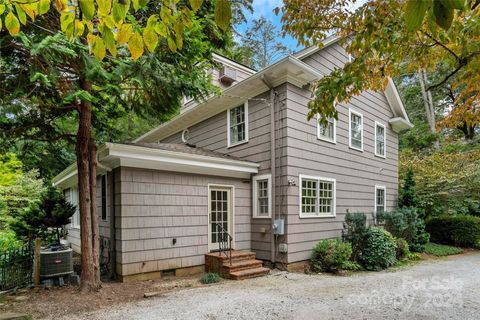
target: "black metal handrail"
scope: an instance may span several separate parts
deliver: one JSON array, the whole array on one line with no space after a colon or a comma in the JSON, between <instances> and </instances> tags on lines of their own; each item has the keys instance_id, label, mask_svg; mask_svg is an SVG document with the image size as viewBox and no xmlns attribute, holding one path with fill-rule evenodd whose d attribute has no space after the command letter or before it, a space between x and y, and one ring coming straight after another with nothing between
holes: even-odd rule
<instances>
[{"instance_id":1,"label":"black metal handrail","mask_svg":"<svg viewBox=\"0 0 480 320\"><path fill-rule=\"evenodd\" d=\"M232 263L232 244L233 238L225 229L222 224L218 223L215 223L220 232L216 235L220 238L218 238L219 248L219 255L225 254L226 257L229 258L230 266Z\"/></svg>"}]
</instances>

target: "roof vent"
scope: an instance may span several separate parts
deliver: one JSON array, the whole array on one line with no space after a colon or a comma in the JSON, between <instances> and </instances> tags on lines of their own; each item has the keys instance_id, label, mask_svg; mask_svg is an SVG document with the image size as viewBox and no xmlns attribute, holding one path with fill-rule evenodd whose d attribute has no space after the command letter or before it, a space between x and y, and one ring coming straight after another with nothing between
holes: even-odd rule
<instances>
[{"instance_id":1,"label":"roof vent","mask_svg":"<svg viewBox=\"0 0 480 320\"><path fill-rule=\"evenodd\" d=\"M235 81L236 81L236 70L228 67L227 66L223 66L219 71L219 81L223 84L229 86Z\"/></svg>"}]
</instances>

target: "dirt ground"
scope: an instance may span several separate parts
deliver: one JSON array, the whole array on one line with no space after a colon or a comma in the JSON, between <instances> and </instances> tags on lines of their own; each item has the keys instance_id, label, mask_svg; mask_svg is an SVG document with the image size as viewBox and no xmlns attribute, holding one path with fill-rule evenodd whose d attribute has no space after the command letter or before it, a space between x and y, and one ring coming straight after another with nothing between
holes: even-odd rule
<instances>
[{"instance_id":1,"label":"dirt ground","mask_svg":"<svg viewBox=\"0 0 480 320\"><path fill-rule=\"evenodd\" d=\"M68 286L60 288L26 290L0 301L0 313L13 312L33 315L35 319L210 319L383 319L387 316L400 319L476 319L480 311L477 306L480 299L480 251L445 258L423 257L423 261L381 272L357 272L347 276L309 275L274 271L270 276L242 281L225 281L216 285L204 285L199 282L200 276L181 278L170 278L153 281L142 281L127 283L104 283L100 291L86 294L80 293L77 287ZM145 292L159 292L158 297L144 298ZM435 301L426 300L430 294ZM443 286L438 286L439 280Z\"/></svg>"},{"instance_id":2,"label":"dirt ground","mask_svg":"<svg viewBox=\"0 0 480 320\"><path fill-rule=\"evenodd\" d=\"M143 294L152 292L165 293L186 288L191 288L203 286L199 280L200 276L190 277L173 277L159 280L149 281L139 281L127 283L109 282L103 282L102 287L98 292L86 293L81 293L76 286L53 287L47 290L42 288L27 289L21 290L0 300L0 314L5 313L20 313L33 315L35 319L41 319L53 315L78 314L102 309L129 302L134 302L145 299Z\"/></svg>"}]
</instances>

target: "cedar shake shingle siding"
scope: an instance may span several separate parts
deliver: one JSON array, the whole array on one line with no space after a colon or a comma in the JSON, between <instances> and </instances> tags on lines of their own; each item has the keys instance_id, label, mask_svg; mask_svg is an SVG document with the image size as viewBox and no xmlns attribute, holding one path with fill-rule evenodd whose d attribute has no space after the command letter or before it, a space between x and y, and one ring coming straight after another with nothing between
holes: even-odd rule
<instances>
[{"instance_id":1,"label":"cedar shake shingle siding","mask_svg":"<svg viewBox=\"0 0 480 320\"><path fill-rule=\"evenodd\" d=\"M120 176L121 192L120 198L121 214L116 220L117 234L117 250L122 253L117 253L117 272L122 276L134 274L196 266L204 264L204 256L208 251L208 184L229 185L234 186L234 225L235 249L242 250L251 250L251 195L250 186L239 179L217 177L122 167ZM176 239L175 245L172 239Z\"/></svg>"},{"instance_id":2,"label":"cedar shake shingle siding","mask_svg":"<svg viewBox=\"0 0 480 320\"><path fill-rule=\"evenodd\" d=\"M288 263L309 259L312 247L321 239L340 237L346 211L372 213L374 209L374 192L376 184L386 186L387 210L395 208L398 191L398 135L390 129L388 122L393 114L383 93L367 91L352 99L349 103L338 106L339 113L336 130L336 144L317 139L317 127L316 120L307 121L308 103L311 98L311 92L288 84L287 97L287 163L288 178L297 181L297 186L288 188L288 217L286 222L288 233ZM299 218L299 174L336 179L336 217ZM304 61L325 74L342 65L348 58L342 47L336 43L304 59ZM349 107L363 114L364 139L363 152L349 148ZM387 134L386 149L386 159L375 156L374 143L375 120L385 125Z\"/></svg>"}]
</instances>

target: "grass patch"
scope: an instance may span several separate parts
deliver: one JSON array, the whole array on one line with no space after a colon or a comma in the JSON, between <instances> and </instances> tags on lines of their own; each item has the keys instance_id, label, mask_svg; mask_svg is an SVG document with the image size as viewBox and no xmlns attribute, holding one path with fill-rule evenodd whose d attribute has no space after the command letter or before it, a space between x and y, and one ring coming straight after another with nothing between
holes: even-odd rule
<instances>
[{"instance_id":1,"label":"grass patch","mask_svg":"<svg viewBox=\"0 0 480 320\"><path fill-rule=\"evenodd\" d=\"M440 257L445 256L459 254L464 252L464 250L460 248L446 245L437 244L429 242L425 246L425 253Z\"/></svg>"},{"instance_id":2,"label":"grass patch","mask_svg":"<svg viewBox=\"0 0 480 320\"><path fill-rule=\"evenodd\" d=\"M209 284L216 283L220 282L222 278L216 273L206 273L200 278L200 282L203 284Z\"/></svg>"}]
</instances>

